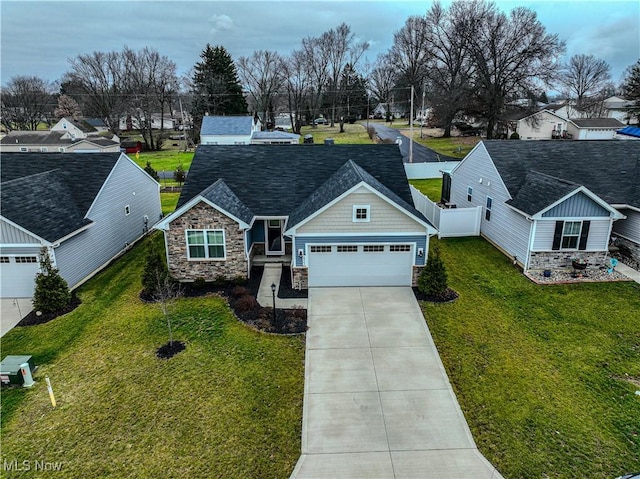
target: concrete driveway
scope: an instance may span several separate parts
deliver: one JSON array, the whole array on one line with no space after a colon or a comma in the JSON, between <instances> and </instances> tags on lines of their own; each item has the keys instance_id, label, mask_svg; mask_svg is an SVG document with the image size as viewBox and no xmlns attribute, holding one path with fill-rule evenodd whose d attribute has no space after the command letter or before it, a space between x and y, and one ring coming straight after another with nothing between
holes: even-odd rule
<instances>
[{"instance_id":1,"label":"concrete driveway","mask_svg":"<svg viewBox=\"0 0 640 479\"><path fill-rule=\"evenodd\" d=\"M315 288L310 290L309 299L302 437L302 454L292 474L291 479L326 479L389 478L485 479L502 477L478 451L451 387L417 302L410 288Z\"/></svg>"},{"instance_id":2,"label":"concrete driveway","mask_svg":"<svg viewBox=\"0 0 640 479\"><path fill-rule=\"evenodd\" d=\"M0 300L1 311L0 309L0 338L19 323L21 319L32 311L33 307L31 298L4 298Z\"/></svg>"}]
</instances>

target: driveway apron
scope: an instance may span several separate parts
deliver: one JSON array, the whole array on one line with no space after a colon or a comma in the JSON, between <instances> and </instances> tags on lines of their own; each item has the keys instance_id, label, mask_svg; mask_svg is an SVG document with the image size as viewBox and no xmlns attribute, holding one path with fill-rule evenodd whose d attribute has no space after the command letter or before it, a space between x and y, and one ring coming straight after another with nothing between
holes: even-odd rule
<instances>
[{"instance_id":1,"label":"driveway apron","mask_svg":"<svg viewBox=\"0 0 640 479\"><path fill-rule=\"evenodd\" d=\"M500 474L478 451L449 382L419 306L411 289L398 287L373 288L314 288L309 291L308 329L306 341L305 378L302 436L302 454L292 474L291 479L351 479L398 478L478 479L501 478Z\"/></svg>"}]
</instances>

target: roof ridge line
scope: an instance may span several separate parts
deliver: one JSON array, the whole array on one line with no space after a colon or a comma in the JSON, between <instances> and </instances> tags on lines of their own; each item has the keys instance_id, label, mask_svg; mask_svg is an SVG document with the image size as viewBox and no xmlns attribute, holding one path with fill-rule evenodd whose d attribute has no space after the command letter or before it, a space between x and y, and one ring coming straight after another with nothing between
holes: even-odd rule
<instances>
[{"instance_id":1,"label":"roof ridge line","mask_svg":"<svg viewBox=\"0 0 640 479\"><path fill-rule=\"evenodd\" d=\"M31 179L38 176L60 171L60 168L53 168L53 169L41 172L35 173L25 176L23 176L2 182L0 184L5 185L15 182L23 181L23 180L27 179Z\"/></svg>"}]
</instances>

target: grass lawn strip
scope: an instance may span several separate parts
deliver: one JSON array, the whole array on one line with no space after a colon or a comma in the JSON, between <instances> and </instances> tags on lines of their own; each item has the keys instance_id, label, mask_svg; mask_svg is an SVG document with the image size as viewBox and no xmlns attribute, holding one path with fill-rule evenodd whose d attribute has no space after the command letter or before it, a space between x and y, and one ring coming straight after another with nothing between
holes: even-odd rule
<instances>
[{"instance_id":1,"label":"grass lawn strip","mask_svg":"<svg viewBox=\"0 0 640 479\"><path fill-rule=\"evenodd\" d=\"M428 324L468 422L480 449L505 477L609 478L640 468L640 407L633 383L615 378L640 376L640 287L635 283L610 283L546 286L535 285L522 276L501 253L479 238L441 240L441 251L450 276L450 286L461 294L457 302L444 305L422 304Z\"/></svg>"},{"instance_id":2,"label":"grass lawn strip","mask_svg":"<svg viewBox=\"0 0 640 479\"><path fill-rule=\"evenodd\" d=\"M435 179L412 179L408 182L425 195L432 201L438 202L440 201L442 186L442 178L437 178Z\"/></svg>"},{"instance_id":3,"label":"grass lawn strip","mask_svg":"<svg viewBox=\"0 0 640 479\"><path fill-rule=\"evenodd\" d=\"M223 299L216 297L181 299L173 310L174 338L187 342L187 349L168 361L155 358L155 349L167 341L167 330L158 307L138 301L140 273L149 239L84 287L80 293L83 303L75 312L44 325L13 330L2 339L5 355L28 350L41 366L35 387L31 391L13 390L3 395L3 459L20 461L35 458L64 462L65 477L277 477L288 477L299 456L304 368L304 337L281 337L258 333L237 321ZM38 340L41 331L47 327L61 330L79 323L83 325L76 339L61 343L58 356L47 353L47 347ZM59 405L55 410L51 408L43 378L50 375ZM154 240L161 246L161 236L155 235ZM10 417L4 418L6 406ZM52 358L46 364L42 357Z\"/></svg>"}]
</instances>

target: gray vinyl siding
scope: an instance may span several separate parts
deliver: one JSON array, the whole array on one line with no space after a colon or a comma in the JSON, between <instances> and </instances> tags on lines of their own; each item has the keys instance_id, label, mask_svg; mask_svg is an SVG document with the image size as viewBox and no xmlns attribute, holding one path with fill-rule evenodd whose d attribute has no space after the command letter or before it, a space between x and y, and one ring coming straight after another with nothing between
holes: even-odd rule
<instances>
[{"instance_id":1,"label":"gray vinyl siding","mask_svg":"<svg viewBox=\"0 0 640 479\"><path fill-rule=\"evenodd\" d=\"M480 230L481 234L511 256L517 256L518 260L524 263L528 256L529 241L532 223L523 215L504 204L511 198L496 168L483 145L479 144L452 172L451 201L459 208L482 206L483 210ZM490 222L485 219L487 196L492 198L492 211ZM471 201L467 200L467 187L474 188Z\"/></svg>"},{"instance_id":2,"label":"gray vinyl siding","mask_svg":"<svg viewBox=\"0 0 640 479\"><path fill-rule=\"evenodd\" d=\"M57 264L61 274L72 287L103 266L125 249L127 245L132 243L143 235L144 219L145 214L149 219L149 229L160 219L161 213L159 185L129 159L123 155L116 164L97 197L87 216L94 222L92 226L63 242L54 251ZM125 205L130 205L130 215L125 215Z\"/></svg>"},{"instance_id":3,"label":"gray vinyl siding","mask_svg":"<svg viewBox=\"0 0 640 479\"><path fill-rule=\"evenodd\" d=\"M428 235L403 235L397 236L377 235L375 236L296 236L293 251L296 252L300 249L306 252L306 244L374 244L378 243L391 244L415 244L415 253L414 264L418 266L424 266L428 250ZM303 266L303 259L295 253L295 266ZM420 258L417 254L419 248L423 249L426 254Z\"/></svg>"},{"instance_id":4,"label":"gray vinyl siding","mask_svg":"<svg viewBox=\"0 0 640 479\"><path fill-rule=\"evenodd\" d=\"M575 218L555 218L547 220L539 220L536 222L535 233L533 244L532 251L552 251L556 221L575 221L580 220ZM610 218L589 219L590 224L586 247L586 251L602 251L607 249L609 240Z\"/></svg>"},{"instance_id":5,"label":"gray vinyl siding","mask_svg":"<svg viewBox=\"0 0 640 479\"><path fill-rule=\"evenodd\" d=\"M39 240L34 237L17 228L3 220L0 220L0 244L27 244L34 243L39 244Z\"/></svg>"},{"instance_id":6,"label":"gray vinyl siding","mask_svg":"<svg viewBox=\"0 0 640 479\"><path fill-rule=\"evenodd\" d=\"M0 255L5 256L31 256L35 255L39 256L41 247L40 245L35 245L33 246L20 246L12 247L0 246Z\"/></svg>"},{"instance_id":7,"label":"gray vinyl siding","mask_svg":"<svg viewBox=\"0 0 640 479\"><path fill-rule=\"evenodd\" d=\"M621 209L620 212L621 213L628 217L625 219L615 221L613 228L614 233L625 237L630 240L640 244L640 212L629 209Z\"/></svg>"},{"instance_id":8,"label":"gray vinyl siding","mask_svg":"<svg viewBox=\"0 0 640 479\"><path fill-rule=\"evenodd\" d=\"M606 209L582 192L579 192L547 211L541 216L550 218L565 217L588 218L591 217L609 217L611 213Z\"/></svg>"}]
</instances>

